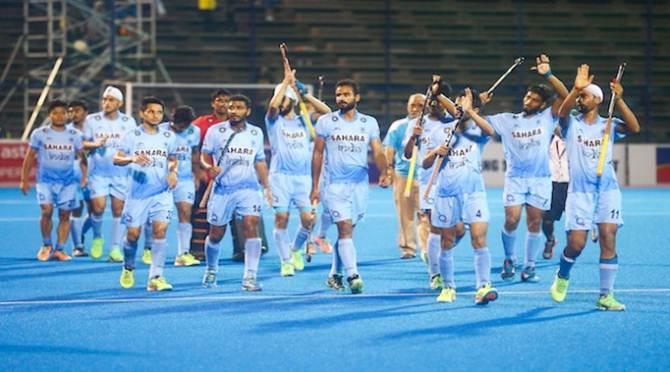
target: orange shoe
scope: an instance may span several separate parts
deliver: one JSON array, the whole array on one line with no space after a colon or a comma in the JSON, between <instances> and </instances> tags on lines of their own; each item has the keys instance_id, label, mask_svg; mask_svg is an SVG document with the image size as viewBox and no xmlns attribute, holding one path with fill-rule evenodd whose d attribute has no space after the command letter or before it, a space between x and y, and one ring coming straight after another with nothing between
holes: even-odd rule
<instances>
[{"instance_id":1,"label":"orange shoe","mask_svg":"<svg viewBox=\"0 0 670 372\"><path fill-rule=\"evenodd\" d=\"M39 250L37 255L37 259L40 261L48 261L50 257L53 250L52 246L42 246Z\"/></svg>"},{"instance_id":2,"label":"orange shoe","mask_svg":"<svg viewBox=\"0 0 670 372\"><path fill-rule=\"evenodd\" d=\"M72 259L72 257L68 255L62 250L56 250L53 255L53 258L58 261L68 261Z\"/></svg>"},{"instance_id":3,"label":"orange shoe","mask_svg":"<svg viewBox=\"0 0 670 372\"><path fill-rule=\"evenodd\" d=\"M317 236L314 240L314 242L318 245L322 252L327 254L332 252L332 246L326 237L322 238Z\"/></svg>"}]
</instances>

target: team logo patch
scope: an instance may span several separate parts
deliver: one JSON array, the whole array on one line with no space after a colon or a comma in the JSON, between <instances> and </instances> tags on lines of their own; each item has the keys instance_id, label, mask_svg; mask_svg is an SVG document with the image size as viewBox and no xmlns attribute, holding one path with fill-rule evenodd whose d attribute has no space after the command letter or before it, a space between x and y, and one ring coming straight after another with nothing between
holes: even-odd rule
<instances>
[{"instance_id":1,"label":"team logo patch","mask_svg":"<svg viewBox=\"0 0 670 372\"><path fill-rule=\"evenodd\" d=\"M40 193L38 195L39 200L42 201L46 200L46 198L44 194Z\"/></svg>"},{"instance_id":2,"label":"team logo patch","mask_svg":"<svg viewBox=\"0 0 670 372\"><path fill-rule=\"evenodd\" d=\"M333 122L336 122L340 119L336 116L333 116L331 117Z\"/></svg>"},{"instance_id":3,"label":"team logo patch","mask_svg":"<svg viewBox=\"0 0 670 372\"><path fill-rule=\"evenodd\" d=\"M252 129L251 132L252 135L256 136L258 133L259 132L255 129Z\"/></svg>"},{"instance_id":4,"label":"team logo patch","mask_svg":"<svg viewBox=\"0 0 670 372\"><path fill-rule=\"evenodd\" d=\"M141 135L141 131L139 130L135 130L134 133L136 136L140 136Z\"/></svg>"},{"instance_id":5,"label":"team logo patch","mask_svg":"<svg viewBox=\"0 0 670 372\"><path fill-rule=\"evenodd\" d=\"M507 194L506 199L509 202L513 202L515 200L514 195L510 194Z\"/></svg>"},{"instance_id":6,"label":"team logo patch","mask_svg":"<svg viewBox=\"0 0 670 372\"><path fill-rule=\"evenodd\" d=\"M439 214L438 219L442 222L446 222L447 220L447 216L445 215Z\"/></svg>"},{"instance_id":7,"label":"team logo patch","mask_svg":"<svg viewBox=\"0 0 670 372\"><path fill-rule=\"evenodd\" d=\"M363 123L366 123L367 121L368 120L364 117L363 117L359 120Z\"/></svg>"},{"instance_id":8,"label":"team logo patch","mask_svg":"<svg viewBox=\"0 0 670 372\"><path fill-rule=\"evenodd\" d=\"M518 120L518 115L513 115L512 118L516 120L517 118Z\"/></svg>"},{"instance_id":9,"label":"team logo patch","mask_svg":"<svg viewBox=\"0 0 670 372\"><path fill-rule=\"evenodd\" d=\"M101 115L97 115L95 116L94 117L95 120L100 120L102 119Z\"/></svg>"},{"instance_id":10,"label":"team logo patch","mask_svg":"<svg viewBox=\"0 0 670 372\"><path fill-rule=\"evenodd\" d=\"M170 136L170 132L164 132L164 136L167 138L171 137Z\"/></svg>"},{"instance_id":11,"label":"team logo patch","mask_svg":"<svg viewBox=\"0 0 670 372\"><path fill-rule=\"evenodd\" d=\"M123 116L122 119L123 122L128 121L128 117L127 116Z\"/></svg>"},{"instance_id":12,"label":"team logo patch","mask_svg":"<svg viewBox=\"0 0 670 372\"><path fill-rule=\"evenodd\" d=\"M220 133L224 133L226 130L226 128L224 127L220 127L219 130Z\"/></svg>"},{"instance_id":13,"label":"team logo patch","mask_svg":"<svg viewBox=\"0 0 670 372\"><path fill-rule=\"evenodd\" d=\"M583 218L579 217L577 218L576 219L576 224L582 226L586 225L585 224L585 222Z\"/></svg>"},{"instance_id":14,"label":"team logo patch","mask_svg":"<svg viewBox=\"0 0 670 372\"><path fill-rule=\"evenodd\" d=\"M339 211L332 211L332 214L334 218L339 218L341 214L340 213Z\"/></svg>"},{"instance_id":15,"label":"team logo patch","mask_svg":"<svg viewBox=\"0 0 670 372\"><path fill-rule=\"evenodd\" d=\"M433 203L434 205L434 201L435 201L433 197L430 197L426 199L427 203L432 205Z\"/></svg>"}]
</instances>

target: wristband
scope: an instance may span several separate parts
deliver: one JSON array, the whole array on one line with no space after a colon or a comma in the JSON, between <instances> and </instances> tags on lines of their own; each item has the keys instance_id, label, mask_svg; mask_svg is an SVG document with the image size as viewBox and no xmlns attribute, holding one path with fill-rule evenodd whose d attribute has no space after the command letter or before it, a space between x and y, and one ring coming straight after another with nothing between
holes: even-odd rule
<instances>
[{"instance_id":1,"label":"wristband","mask_svg":"<svg viewBox=\"0 0 670 372\"><path fill-rule=\"evenodd\" d=\"M553 74L551 70L546 73L542 75L546 78L551 78L549 77L553 76Z\"/></svg>"}]
</instances>

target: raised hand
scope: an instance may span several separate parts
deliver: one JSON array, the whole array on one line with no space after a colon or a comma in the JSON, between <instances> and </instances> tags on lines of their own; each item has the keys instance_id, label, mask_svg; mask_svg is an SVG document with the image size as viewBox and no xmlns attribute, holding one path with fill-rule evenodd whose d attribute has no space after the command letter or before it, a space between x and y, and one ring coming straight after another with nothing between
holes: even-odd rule
<instances>
[{"instance_id":1,"label":"raised hand","mask_svg":"<svg viewBox=\"0 0 670 372\"><path fill-rule=\"evenodd\" d=\"M539 75L543 75L544 76L550 73L551 73L550 61L549 57L545 54L540 54L540 55L536 57L536 65L531 67L531 71L532 70L536 71Z\"/></svg>"},{"instance_id":2,"label":"raised hand","mask_svg":"<svg viewBox=\"0 0 670 372\"><path fill-rule=\"evenodd\" d=\"M459 103L461 106L464 112L466 112L472 109L472 102L473 98L472 96L472 92L469 88L465 88L464 92L465 94L461 97L460 98Z\"/></svg>"},{"instance_id":3,"label":"raised hand","mask_svg":"<svg viewBox=\"0 0 670 372\"><path fill-rule=\"evenodd\" d=\"M574 88L578 90L581 90L585 88L590 84L591 84L594 78L594 75L589 75L589 65L583 64L578 67L577 72L577 76L576 74Z\"/></svg>"},{"instance_id":4,"label":"raised hand","mask_svg":"<svg viewBox=\"0 0 670 372\"><path fill-rule=\"evenodd\" d=\"M614 80L610 82L610 87L611 91L615 93L616 100L617 99L621 99L623 94L624 89L620 82Z\"/></svg>"}]
</instances>

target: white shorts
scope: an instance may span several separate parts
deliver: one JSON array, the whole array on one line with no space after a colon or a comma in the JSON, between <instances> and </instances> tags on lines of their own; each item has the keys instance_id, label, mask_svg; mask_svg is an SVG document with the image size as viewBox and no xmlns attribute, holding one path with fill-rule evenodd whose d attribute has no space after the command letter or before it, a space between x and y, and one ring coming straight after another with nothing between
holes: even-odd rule
<instances>
[{"instance_id":1,"label":"white shorts","mask_svg":"<svg viewBox=\"0 0 670 372\"><path fill-rule=\"evenodd\" d=\"M273 197L273 207L276 212L287 212L292 205L296 206L301 212L307 212L311 211L311 204L309 198L311 187L311 176L290 175L282 173L272 172L269 177L269 181Z\"/></svg>"},{"instance_id":2,"label":"white shorts","mask_svg":"<svg viewBox=\"0 0 670 372\"><path fill-rule=\"evenodd\" d=\"M227 224L232 220L234 212L242 216L250 215L253 216L260 216L262 209L262 196L259 190L246 188L223 194L212 193L207 204L207 220L211 225L218 226L222 226Z\"/></svg>"},{"instance_id":3,"label":"white shorts","mask_svg":"<svg viewBox=\"0 0 670 372\"><path fill-rule=\"evenodd\" d=\"M171 193L167 191L147 198L139 199L129 199L125 201L122 217L122 223L129 227L139 227L143 226L148 222L156 222L156 221L169 223L172 215L173 207L173 198Z\"/></svg>"},{"instance_id":4,"label":"white shorts","mask_svg":"<svg viewBox=\"0 0 670 372\"><path fill-rule=\"evenodd\" d=\"M191 204L194 204L195 198L195 185L193 179L179 179L176 187L172 191L175 203L184 202Z\"/></svg>"},{"instance_id":5,"label":"white shorts","mask_svg":"<svg viewBox=\"0 0 670 372\"><path fill-rule=\"evenodd\" d=\"M487 197L485 192L481 191L468 194L448 197L437 197L431 213L431 224L436 227L441 228L450 228L456 225L461 221L468 224L489 221L490 215L487 203Z\"/></svg>"},{"instance_id":6,"label":"white shorts","mask_svg":"<svg viewBox=\"0 0 670 372\"><path fill-rule=\"evenodd\" d=\"M367 181L355 183L333 183L326 186L323 202L324 206L330 213L333 222L338 222L347 220L351 220L354 225L362 220L366 212L368 196L369 186Z\"/></svg>"},{"instance_id":7,"label":"white shorts","mask_svg":"<svg viewBox=\"0 0 670 372\"><path fill-rule=\"evenodd\" d=\"M419 207L420 211L424 211L433 209L435 203L436 197L436 192L437 186L435 183L431 188L428 198L424 198L425 191L428 185L419 184Z\"/></svg>"},{"instance_id":8,"label":"white shorts","mask_svg":"<svg viewBox=\"0 0 670 372\"><path fill-rule=\"evenodd\" d=\"M51 204L59 209L66 210L71 210L76 209L78 205L76 193L79 186L76 182L67 185L59 184L43 183L41 182L36 184L36 192L37 200L40 205Z\"/></svg>"},{"instance_id":9,"label":"white shorts","mask_svg":"<svg viewBox=\"0 0 670 372\"><path fill-rule=\"evenodd\" d=\"M549 210L551 206L552 183L549 177L526 178L506 177L504 182L503 199L503 204L505 207L522 205L526 204L542 210Z\"/></svg>"},{"instance_id":10,"label":"white shorts","mask_svg":"<svg viewBox=\"0 0 670 372\"><path fill-rule=\"evenodd\" d=\"M91 198L95 198L105 196L111 196L121 200L125 200L129 190L129 177L125 176L106 177L91 175L88 180L88 186Z\"/></svg>"},{"instance_id":11,"label":"white shorts","mask_svg":"<svg viewBox=\"0 0 670 372\"><path fill-rule=\"evenodd\" d=\"M595 224L604 223L616 224L623 227L621 191L617 189L607 191L601 192L596 207L596 193L590 193L568 192L566 204L566 231L575 230L590 230Z\"/></svg>"}]
</instances>

